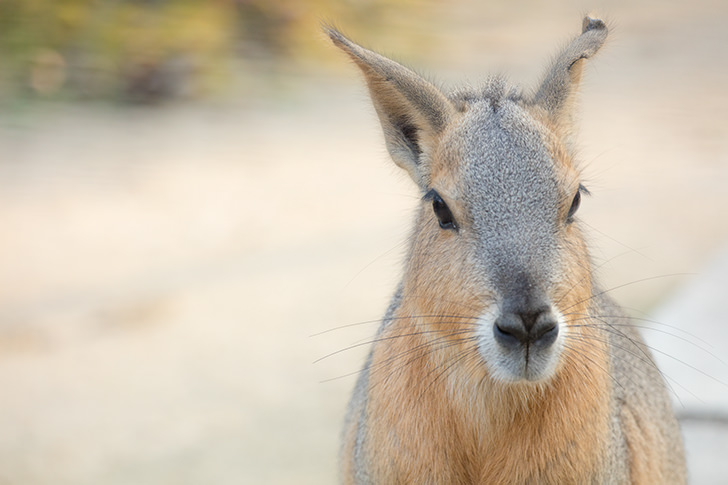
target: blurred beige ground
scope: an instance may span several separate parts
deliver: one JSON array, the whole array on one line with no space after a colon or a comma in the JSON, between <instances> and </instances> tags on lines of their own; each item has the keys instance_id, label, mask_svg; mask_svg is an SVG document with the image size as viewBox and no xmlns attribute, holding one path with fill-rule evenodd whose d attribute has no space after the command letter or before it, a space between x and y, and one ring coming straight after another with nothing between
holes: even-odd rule
<instances>
[{"instance_id":1,"label":"blurred beige ground","mask_svg":"<svg viewBox=\"0 0 728 485\"><path fill-rule=\"evenodd\" d=\"M334 483L339 425L365 346L313 361L363 341L377 329L374 322L311 336L320 332L379 318L396 283L416 192L387 158L376 119L356 71L341 58L342 69L322 68L319 74L300 75L301 92L276 102L181 105L155 109L57 105L29 106L0 115L0 484L65 484ZM649 311L691 277L663 275L698 272L728 240L728 32L724 26L728 3L705 1L693 3L615 2L599 10L614 22L612 41L588 67L583 93L580 142L591 196L583 205L581 216L589 225L596 263L607 287L650 278L615 291L616 298L637 312ZM433 29L397 17L381 27L427 39L428 52L418 49L395 54L445 83L504 70L517 83L532 86L556 48L577 31L588 5L570 1L553 9L516 1L510 7L477 7L475 2L461 2ZM392 53L381 38L359 38L364 44ZM357 26L343 26L355 36Z\"/></svg>"}]
</instances>

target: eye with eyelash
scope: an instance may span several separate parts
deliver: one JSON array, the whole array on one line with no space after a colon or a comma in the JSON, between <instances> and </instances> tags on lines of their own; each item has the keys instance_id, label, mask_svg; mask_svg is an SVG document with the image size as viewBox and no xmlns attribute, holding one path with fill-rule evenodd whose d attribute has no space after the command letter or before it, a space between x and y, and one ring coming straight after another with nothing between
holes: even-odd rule
<instances>
[{"instance_id":1,"label":"eye with eyelash","mask_svg":"<svg viewBox=\"0 0 728 485\"><path fill-rule=\"evenodd\" d=\"M426 194L425 199L432 200L433 211L438 220L439 225L442 229L458 231L458 227L452 213L447 205L438 193L433 189Z\"/></svg>"},{"instance_id":2,"label":"eye with eyelash","mask_svg":"<svg viewBox=\"0 0 728 485\"><path fill-rule=\"evenodd\" d=\"M589 192L583 185L579 184L576 194L575 194L568 212L566 220L567 223L571 223L575 214L579 208L581 203L581 193L589 194Z\"/></svg>"}]
</instances>

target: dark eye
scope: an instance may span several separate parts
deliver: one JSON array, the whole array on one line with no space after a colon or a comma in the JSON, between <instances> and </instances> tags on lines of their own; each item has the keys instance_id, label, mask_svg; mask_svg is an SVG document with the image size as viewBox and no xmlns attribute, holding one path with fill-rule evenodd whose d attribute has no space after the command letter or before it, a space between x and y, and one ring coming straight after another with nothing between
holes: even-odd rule
<instances>
[{"instance_id":1,"label":"dark eye","mask_svg":"<svg viewBox=\"0 0 728 485\"><path fill-rule=\"evenodd\" d=\"M457 230L457 226L450 210L447 205L437 193L433 190L430 195L432 198L433 211L438 219L440 227L444 229L448 229Z\"/></svg>"},{"instance_id":2,"label":"dark eye","mask_svg":"<svg viewBox=\"0 0 728 485\"><path fill-rule=\"evenodd\" d=\"M567 215L567 222L571 222L575 213L578 209L580 205L581 201L581 192L583 191L588 193L584 187L580 185L573 199Z\"/></svg>"}]
</instances>

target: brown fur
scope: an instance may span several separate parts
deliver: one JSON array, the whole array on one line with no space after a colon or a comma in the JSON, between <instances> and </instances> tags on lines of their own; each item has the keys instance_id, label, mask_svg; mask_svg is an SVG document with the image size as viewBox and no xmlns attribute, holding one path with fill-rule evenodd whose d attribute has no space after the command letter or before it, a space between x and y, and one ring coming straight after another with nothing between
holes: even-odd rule
<instances>
[{"instance_id":1,"label":"brown fur","mask_svg":"<svg viewBox=\"0 0 728 485\"><path fill-rule=\"evenodd\" d=\"M662 380L639 336L631 329L620 331L608 326L610 317L619 313L594 285L588 253L579 225L570 223L568 212L581 183L570 145L571 108L585 59L596 53L606 37L606 27L599 20L585 19L582 35L573 41L555 61L539 90L528 101L509 94L496 82L474 108L468 95L448 97L411 71L350 41L334 30L329 32L335 44L349 54L365 75L392 159L407 171L424 192L438 192L460 227L446 229L427 200L419 207L401 285L378 334L351 401L342 445L342 475L345 483L457 483L506 484L681 483L685 481L681 439ZM544 363L550 354L525 347L524 362L543 373L543 378L532 379L525 374L510 380L496 375L499 366L509 369L516 357L489 350L490 326L503 312L504 293L523 280L517 291L529 298L538 292L559 315L559 348L553 369ZM473 213L477 204L481 212L500 210L501 199L533 204L533 199L517 190L542 190L538 187L509 186L515 194L494 194L475 164L505 162L508 170L536 171L540 175L515 180L540 180L549 195L537 200L559 226L511 211L508 223L518 224L524 240L505 240L483 229L482 214ZM517 251L544 240L537 232L557 231L557 243L542 242L536 253L547 252L550 258L523 258ZM509 103L495 137L477 135L501 107ZM542 157L548 161L535 168L519 157ZM509 246L503 253L477 250L489 241L496 249ZM507 262L483 263L488 253ZM464 139L473 136L482 149ZM503 153L515 160L499 160Z\"/></svg>"},{"instance_id":2,"label":"brown fur","mask_svg":"<svg viewBox=\"0 0 728 485\"><path fill-rule=\"evenodd\" d=\"M457 274L466 274L466 268L457 265L468 260L464 255L453 257L452 248L433 244L439 229L434 223L417 233L402 293L412 295L393 316L393 323L376 339L388 345L375 345L370 366L369 402L365 412L378 418L369 422L369 438L380 445L371 452L389 462L395 474L378 476L382 483L426 483L435 469L443 473L431 483L588 483L586 472L595 468L606 447L611 386L605 338L594 328L571 329L576 334L591 333L597 339L586 348L567 351L557 378L547 384L510 385L492 381L467 342L460 344L448 342L453 333L468 339L469 331L454 318L420 319L416 315L455 315L463 317L480 312L479 303L466 286L452 287L443 295L438 284L443 267ZM355 434L350 428L346 435L344 456L351 456ZM570 291L565 306L571 306L588 296ZM393 434L408 437L407 443L392 441L389 437ZM432 345L445 348L432 352ZM417 468L421 463L428 464L426 469ZM590 287L587 273L584 287ZM480 431L488 429L488 437Z\"/></svg>"},{"instance_id":3,"label":"brown fur","mask_svg":"<svg viewBox=\"0 0 728 485\"><path fill-rule=\"evenodd\" d=\"M469 366L454 369L441 379L441 361L459 357L426 353L426 345L416 340L393 338L394 345L375 348L373 366L383 366L371 377L368 413L378 418L370 421L369 438L380 445L371 452L391 462L393 474L384 473L378 476L382 483L427 483L434 469L441 472L432 483L589 483L589 471L595 468L606 447L610 385L604 349L593 349L590 365L578 361L585 358L581 353L571 354L555 380L546 385L505 385L490 381L480 369ZM380 338L384 339L416 332L418 322L405 319ZM393 431L399 436L408 436L407 442L393 442L390 438ZM447 352L455 355L459 349L451 348ZM419 469L420 464L426 464L428 469ZM414 353L410 349L424 346ZM489 435L483 436L481 430L487 430Z\"/></svg>"}]
</instances>

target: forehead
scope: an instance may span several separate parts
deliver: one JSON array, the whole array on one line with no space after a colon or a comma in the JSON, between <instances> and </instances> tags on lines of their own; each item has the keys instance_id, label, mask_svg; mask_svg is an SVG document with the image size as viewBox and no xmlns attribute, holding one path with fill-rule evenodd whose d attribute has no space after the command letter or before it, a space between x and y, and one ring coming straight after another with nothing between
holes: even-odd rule
<instances>
[{"instance_id":1,"label":"forehead","mask_svg":"<svg viewBox=\"0 0 728 485\"><path fill-rule=\"evenodd\" d=\"M560 180L564 180L562 163L550 147L550 135L544 126L514 101L504 102L494 107L488 100L471 105L443 141L450 160L441 181L432 179L435 184L442 183L447 194L457 201L461 216L465 218L478 247L478 260L487 267L486 275L507 283L515 268L529 269L532 274L549 274L551 255L558 246L556 242L558 212L564 191L560 186Z\"/></svg>"},{"instance_id":2,"label":"forehead","mask_svg":"<svg viewBox=\"0 0 728 485\"><path fill-rule=\"evenodd\" d=\"M539 191L543 196L557 196L558 180L568 168L554 149L553 136L541 122L516 101L505 99L498 102L485 98L470 103L460 119L443 138L441 146L441 171L449 173L459 187L457 196L472 196L478 193L507 196L519 192Z\"/></svg>"},{"instance_id":3,"label":"forehead","mask_svg":"<svg viewBox=\"0 0 728 485\"><path fill-rule=\"evenodd\" d=\"M461 171L494 178L493 182L505 182L509 180L525 182L536 177L540 179L554 173L556 161L549 146L549 134L544 126L538 121L523 107L516 102L505 100L497 104L486 99L470 105L459 122L453 128L446 142L457 146L453 154L457 160L450 160L460 166Z\"/></svg>"}]
</instances>

